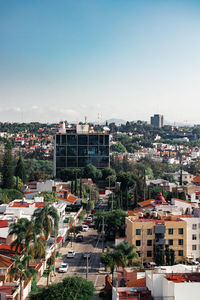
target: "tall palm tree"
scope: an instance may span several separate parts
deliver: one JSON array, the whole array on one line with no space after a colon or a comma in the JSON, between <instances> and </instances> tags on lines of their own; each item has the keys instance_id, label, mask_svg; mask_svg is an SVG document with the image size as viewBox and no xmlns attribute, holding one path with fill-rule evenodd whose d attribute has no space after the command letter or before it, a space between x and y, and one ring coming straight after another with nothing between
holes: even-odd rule
<instances>
[{"instance_id":1,"label":"tall palm tree","mask_svg":"<svg viewBox=\"0 0 200 300\"><path fill-rule=\"evenodd\" d=\"M32 238L34 230L34 226L33 222L25 218L21 218L15 223L10 224L9 230L9 234L11 235L15 235L16 237L16 239L12 242L11 247L16 247L16 251L20 250L18 249L22 250L22 246L24 243L26 247L28 246L29 242Z\"/></svg>"},{"instance_id":2,"label":"tall palm tree","mask_svg":"<svg viewBox=\"0 0 200 300\"><path fill-rule=\"evenodd\" d=\"M34 213L33 216L33 218L36 224L40 224L41 227L44 233L46 240L48 239L50 235L54 232L57 232L58 228L59 217L57 211L57 209L49 203L42 208L37 208Z\"/></svg>"},{"instance_id":3,"label":"tall palm tree","mask_svg":"<svg viewBox=\"0 0 200 300\"><path fill-rule=\"evenodd\" d=\"M43 258L45 256L46 244L47 244L45 239L42 236L34 235L32 240L30 242L27 248L26 249L26 253L31 256L31 257L35 259L39 258Z\"/></svg>"},{"instance_id":4,"label":"tall palm tree","mask_svg":"<svg viewBox=\"0 0 200 300\"><path fill-rule=\"evenodd\" d=\"M13 257L15 260L15 266L14 266L10 269L9 274L15 279L19 279L20 281L20 300L22 300L22 284L23 280L27 280L25 279L30 278L36 273L36 270L28 267L28 264L31 258L30 256L23 256L22 260L19 256L13 256Z\"/></svg>"}]
</instances>

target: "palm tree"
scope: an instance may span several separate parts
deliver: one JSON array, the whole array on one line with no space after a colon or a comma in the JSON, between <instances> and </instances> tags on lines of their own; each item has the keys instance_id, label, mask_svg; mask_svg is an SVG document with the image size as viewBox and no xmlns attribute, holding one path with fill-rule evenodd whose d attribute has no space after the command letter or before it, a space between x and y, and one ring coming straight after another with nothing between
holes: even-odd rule
<instances>
[{"instance_id":1,"label":"palm tree","mask_svg":"<svg viewBox=\"0 0 200 300\"><path fill-rule=\"evenodd\" d=\"M111 252L112 253L108 252L109 253L102 253L100 257L101 262L105 265L105 269L109 268L111 272L112 276L112 281L113 283L114 276L114 272L117 265L118 267L119 262L118 257L116 254L117 253Z\"/></svg>"},{"instance_id":2,"label":"palm tree","mask_svg":"<svg viewBox=\"0 0 200 300\"><path fill-rule=\"evenodd\" d=\"M11 235L15 235L16 237L16 239L12 242L11 247L16 247L16 253L18 249L22 250L22 244L24 243L26 247L27 247L32 238L34 229L34 225L33 222L25 218L21 218L15 223L10 224L9 230L9 234Z\"/></svg>"},{"instance_id":3,"label":"palm tree","mask_svg":"<svg viewBox=\"0 0 200 300\"><path fill-rule=\"evenodd\" d=\"M58 225L59 217L57 211L58 210L49 203L42 208L37 208L34 213L33 216L33 218L36 224L40 224L41 227L44 233L46 240L47 240L54 230L56 233L58 229Z\"/></svg>"},{"instance_id":4,"label":"palm tree","mask_svg":"<svg viewBox=\"0 0 200 300\"><path fill-rule=\"evenodd\" d=\"M38 258L43 258L45 256L46 244L47 244L45 239L42 236L34 235L32 240L30 242L26 250L26 252L28 255L32 255L30 256L35 259Z\"/></svg>"},{"instance_id":5,"label":"palm tree","mask_svg":"<svg viewBox=\"0 0 200 300\"><path fill-rule=\"evenodd\" d=\"M118 261L118 265L124 268L130 264L132 265L139 266L140 266L140 264L138 260L138 254L133 250L136 249L136 246L134 245L129 246L127 242L123 242L116 246L115 245L111 246L115 251L114 252L116 257L116 261ZM137 259L134 261L132 260Z\"/></svg>"},{"instance_id":6,"label":"palm tree","mask_svg":"<svg viewBox=\"0 0 200 300\"><path fill-rule=\"evenodd\" d=\"M13 257L15 260L15 266L11 268L9 272L12 277L20 280L20 300L22 300L22 284L23 280L27 280L25 279L30 278L36 273L36 270L28 267L28 264L31 258L31 256L24 256L22 259L18 256L13 256Z\"/></svg>"}]
</instances>

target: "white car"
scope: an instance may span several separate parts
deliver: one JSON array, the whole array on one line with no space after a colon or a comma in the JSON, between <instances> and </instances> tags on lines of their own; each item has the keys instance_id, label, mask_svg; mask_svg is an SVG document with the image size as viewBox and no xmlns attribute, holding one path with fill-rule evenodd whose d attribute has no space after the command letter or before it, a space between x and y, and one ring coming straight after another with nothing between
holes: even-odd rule
<instances>
[{"instance_id":1,"label":"white car","mask_svg":"<svg viewBox=\"0 0 200 300\"><path fill-rule=\"evenodd\" d=\"M90 217L87 217L86 221L93 221L93 218L89 216Z\"/></svg>"},{"instance_id":2,"label":"white car","mask_svg":"<svg viewBox=\"0 0 200 300\"><path fill-rule=\"evenodd\" d=\"M88 225L82 225L82 231L86 231L84 232L88 231L89 228Z\"/></svg>"},{"instance_id":3,"label":"white car","mask_svg":"<svg viewBox=\"0 0 200 300\"><path fill-rule=\"evenodd\" d=\"M67 258L73 258L75 255L75 251L73 250L69 250L67 256Z\"/></svg>"},{"instance_id":4,"label":"white car","mask_svg":"<svg viewBox=\"0 0 200 300\"><path fill-rule=\"evenodd\" d=\"M63 264L59 267L58 272L61 273L66 273L68 269L68 264L66 263L61 263Z\"/></svg>"}]
</instances>

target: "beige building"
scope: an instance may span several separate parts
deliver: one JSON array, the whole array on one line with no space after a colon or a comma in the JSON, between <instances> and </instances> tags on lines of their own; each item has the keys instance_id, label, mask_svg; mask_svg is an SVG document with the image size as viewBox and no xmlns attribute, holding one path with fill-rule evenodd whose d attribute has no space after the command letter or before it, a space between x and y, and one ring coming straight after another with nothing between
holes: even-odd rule
<instances>
[{"instance_id":1,"label":"beige building","mask_svg":"<svg viewBox=\"0 0 200 300\"><path fill-rule=\"evenodd\" d=\"M129 245L136 245L138 254L141 258L142 262L150 262L154 261L154 252L153 254L154 245L160 246L164 248L167 243L171 249L175 249L175 261L177 262L182 261L186 254L186 247L187 223L179 218L172 216L164 217L160 218L156 217L150 217L146 218L137 216L131 216L126 218L126 235Z\"/></svg>"}]
</instances>

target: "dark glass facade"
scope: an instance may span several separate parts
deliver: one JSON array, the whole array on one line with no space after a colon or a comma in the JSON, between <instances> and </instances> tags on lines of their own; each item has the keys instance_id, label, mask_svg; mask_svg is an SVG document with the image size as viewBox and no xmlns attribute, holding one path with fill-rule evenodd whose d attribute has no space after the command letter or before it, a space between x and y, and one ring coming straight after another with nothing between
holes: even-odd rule
<instances>
[{"instance_id":1,"label":"dark glass facade","mask_svg":"<svg viewBox=\"0 0 200 300\"><path fill-rule=\"evenodd\" d=\"M109 167L109 134L56 134L55 143L56 141L55 161L56 159L56 170L59 170L61 168L75 168L84 167L88 164L92 164L98 168L104 168Z\"/></svg>"}]
</instances>

